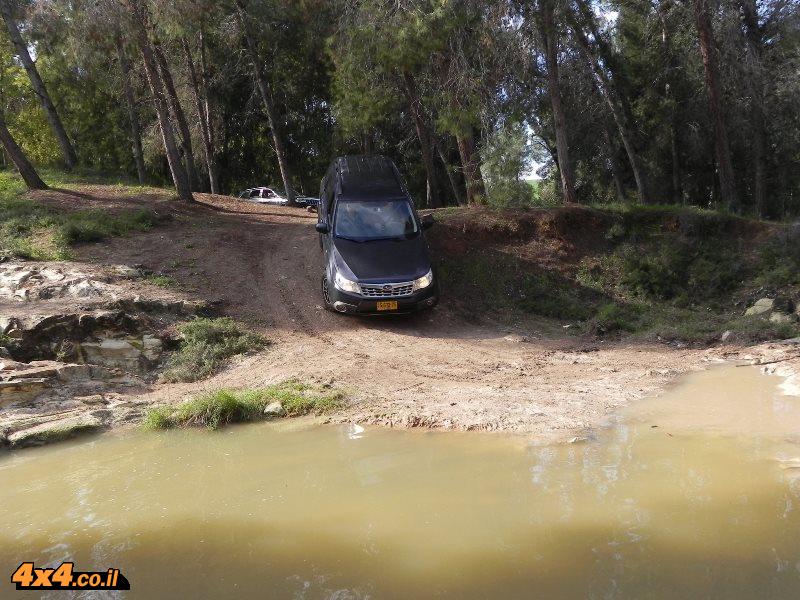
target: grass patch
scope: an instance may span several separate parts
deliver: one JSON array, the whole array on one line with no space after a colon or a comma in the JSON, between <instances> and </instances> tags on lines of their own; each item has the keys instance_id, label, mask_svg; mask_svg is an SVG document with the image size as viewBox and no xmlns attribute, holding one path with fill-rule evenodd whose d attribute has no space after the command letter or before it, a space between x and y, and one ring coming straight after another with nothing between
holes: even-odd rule
<instances>
[{"instance_id":1,"label":"grass patch","mask_svg":"<svg viewBox=\"0 0 800 600\"><path fill-rule=\"evenodd\" d=\"M261 389L241 390L221 389L192 399L174 407L163 406L149 409L143 424L146 429L162 429L191 426L204 426L210 429L217 429L231 423L256 421L266 418L264 411L267 406L275 402L280 402L286 416L297 416L312 413L321 414L340 408L344 394L339 390L303 383L296 380L290 380L285 382Z\"/></svg>"},{"instance_id":2,"label":"grass patch","mask_svg":"<svg viewBox=\"0 0 800 600\"><path fill-rule=\"evenodd\" d=\"M175 409L165 406L157 406L148 409L142 424L145 429L152 430L173 428L174 424L171 417Z\"/></svg>"},{"instance_id":3,"label":"grass patch","mask_svg":"<svg viewBox=\"0 0 800 600\"><path fill-rule=\"evenodd\" d=\"M219 369L230 357L254 350L259 350L266 346L266 341L262 336L244 330L232 319L226 318L201 318L179 325L178 329L183 339L179 350L169 358L162 378L168 382L191 382L207 377Z\"/></svg>"},{"instance_id":4,"label":"grass patch","mask_svg":"<svg viewBox=\"0 0 800 600\"><path fill-rule=\"evenodd\" d=\"M161 217L153 211L142 209L135 209L112 214L96 209L63 212L44 206L22 196L25 188L8 172L0 172L0 254L35 260L67 260L71 258L70 245L83 242L96 242L112 237L122 236L134 232L147 231L160 222Z\"/></svg>"},{"instance_id":5,"label":"grass patch","mask_svg":"<svg viewBox=\"0 0 800 600\"><path fill-rule=\"evenodd\" d=\"M169 276L159 274L159 275L152 274L145 277L146 281L160 287L165 288L175 288L179 287L179 283L173 278Z\"/></svg>"}]
</instances>

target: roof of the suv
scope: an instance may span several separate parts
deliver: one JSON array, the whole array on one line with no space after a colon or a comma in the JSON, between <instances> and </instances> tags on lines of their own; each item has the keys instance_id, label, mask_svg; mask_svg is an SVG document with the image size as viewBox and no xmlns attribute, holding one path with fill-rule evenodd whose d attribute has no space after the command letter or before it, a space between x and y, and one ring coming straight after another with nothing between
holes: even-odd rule
<instances>
[{"instance_id":1,"label":"roof of the suv","mask_svg":"<svg viewBox=\"0 0 800 600\"><path fill-rule=\"evenodd\" d=\"M408 195L406 191L394 164L389 158L378 155L356 155L337 158L335 162L340 178L342 196L352 199L365 199L396 198Z\"/></svg>"}]
</instances>

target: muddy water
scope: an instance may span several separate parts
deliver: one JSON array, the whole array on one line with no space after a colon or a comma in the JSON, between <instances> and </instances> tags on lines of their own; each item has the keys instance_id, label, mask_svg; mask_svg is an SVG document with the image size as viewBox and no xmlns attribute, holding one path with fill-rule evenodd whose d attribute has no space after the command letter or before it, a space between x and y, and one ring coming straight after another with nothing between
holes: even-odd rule
<instances>
[{"instance_id":1,"label":"muddy water","mask_svg":"<svg viewBox=\"0 0 800 600\"><path fill-rule=\"evenodd\" d=\"M51 564L72 558L81 569L119 567L133 585L129 597L397 598L797 598L800 592L800 476L800 400L780 395L777 380L749 368L723 368L696 375L658 399L640 403L592 440L560 446L535 446L525 439L495 435L348 429L292 422L235 427L222 432L174 431L161 434L130 433L0 456L0 598L14 595L7 576L22 559Z\"/></svg>"}]
</instances>

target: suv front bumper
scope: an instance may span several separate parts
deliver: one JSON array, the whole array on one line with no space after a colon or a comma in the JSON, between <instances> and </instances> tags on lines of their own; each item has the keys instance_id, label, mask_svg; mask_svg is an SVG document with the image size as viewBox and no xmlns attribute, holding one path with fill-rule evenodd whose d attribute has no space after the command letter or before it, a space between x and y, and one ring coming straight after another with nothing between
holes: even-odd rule
<instances>
[{"instance_id":1,"label":"suv front bumper","mask_svg":"<svg viewBox=\"0 0 800 600\"><path fill-rule=\"evenodd\" d=\"M371 315L402 314L414 312L434 307L438 303L439 295L438 285L435 280L433 284L408 296L383 298L377 297L366 298L339 290L332 285L328 284L328 296L331 306L339 312L354 314ZM386 302L389 301L397 301L397 310L377 310L378 302Z\"/></svg>"}]
</instances>

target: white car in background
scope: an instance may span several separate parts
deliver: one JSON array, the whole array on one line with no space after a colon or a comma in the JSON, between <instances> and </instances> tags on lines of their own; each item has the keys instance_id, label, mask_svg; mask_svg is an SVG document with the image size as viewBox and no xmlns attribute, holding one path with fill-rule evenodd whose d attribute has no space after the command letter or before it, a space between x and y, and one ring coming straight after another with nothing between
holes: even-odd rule
<instances>
[{"instance_id":1,"label":"white car in background","mask_svg":"<svg viewBox=\"0 0 800 600\"><path fill-rule=\"evenodd\" d=\"M283 206L287 205L288 200L270 188L264 187L248 188L242 192L237 196L241 199L257 203L279 205Z\"/></svg>"}]
</instances>

